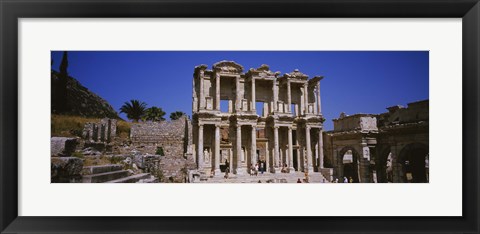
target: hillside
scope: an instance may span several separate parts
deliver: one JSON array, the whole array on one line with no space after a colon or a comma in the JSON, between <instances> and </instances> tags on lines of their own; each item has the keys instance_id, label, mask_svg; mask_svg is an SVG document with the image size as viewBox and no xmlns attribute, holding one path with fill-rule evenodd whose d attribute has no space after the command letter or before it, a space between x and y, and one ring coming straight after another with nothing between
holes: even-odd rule
<instances>
[{"instance_id":1,"label":"hillside","mask_svg":"<svg viewBox=\"0 0 480 234\"><path fill-rule=\"evenodd\" d=\"M108 102L96 94L90 91L74 78L70 76L68 76L66 84L66 105L63 110L59 107L63 101L62 94L63 93L62 86L59 76L59 72L52 70L51 73L52 101L52 107L51 114L71 115L92 118L106 118L104 117L120 119L118 114Z\"/></svg>"}]
</instances>

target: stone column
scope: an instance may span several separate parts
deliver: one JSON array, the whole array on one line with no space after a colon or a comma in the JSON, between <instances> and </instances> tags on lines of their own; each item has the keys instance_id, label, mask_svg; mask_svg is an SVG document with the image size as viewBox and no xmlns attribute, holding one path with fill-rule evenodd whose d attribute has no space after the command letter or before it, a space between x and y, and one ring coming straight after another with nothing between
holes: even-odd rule
<instances>
[{"instance_id":1,"label":"stone column","mask_svg":"<svg viewBox=\"0 0 480 234\"><path fill-rule=\"evenodd\" d=\"M238 125L237 123L236 136L236 151L237 163L236 174L245 174L246 171L242 169L242 163L241 158L242 148L241 141L242 143L241 134L241 125Z\"/></svg>"},{"instance_id":2,"label":"stone column","mask_svg":"<svg viewBox=\"0 0 480 234\"><path fill-rule=\"evenodd\" d=\"M252 104L251 111L255 112L256 110L256 99L255 80L252 76L251 81L251 85L252 89L251 92L252 98L251 96L252 100L252 102L251 100Z\"/></svg>"},{"instance_id":3,"label":"stone column","mask_svg":"<svg viewBox=\"0 0 480 234\"><path fill-rule=\"evenodd\" d=\"M272 110L274 113L277 109L278 96L276 90L276 80L273 80L272 93L273 91L273 106Z\"/></svg>"},{"instance_id":4,"label":"stone column","mask_svg":"<svg viewBox=\"0 0 480 234\"><path fill-rule=\"evenodd\" d=\"M236 76L236 93L235 97L236 95L235 108L236 112L239 112L240 110L241 105L240 92L240 77L238 76Z\"/></svg>"},{"instance_id":5,"label":"stone column","mask_svg":"<svg viewBox=\"0 0 480 234\"><path fill-rule=\"evenodd\" d=\"M323 130L321 127L319 130L319 135L318 139L319 139L318 145L319 151L319 168L324 168L324 156L323 139Z\"/></svg>"},{"instance_id":6,"label":"stone column","mask_svg":"<svg viewBox=\"0 0 480 234\"><path fill-rule=\"evenodd\" d=\"M317 85L317 113L318 115L322 114L321 108L321 104L320 89L320 80Z\"/></svg>"},{"instance_id":7,"label":"stone column","mask_svg":"<svg viewBox=\"0 0 480 234\"><path fill-rule=\"evenodd\" d=\"M254 125L252 125L251 136L251 161L252 165L255 165L257 161L256 154L256 126Z\"/></svg>"},{"instance_id":8,"label":"stone column","mask_svg":"<svg viewBox=\"0 0 480 234\"><path fill-rule=\"evenodd\" d=\"M291 113L292 109L291 111L291 88L290 81L287 80L287 91L288 111L289 112Z\"/></svg>"},{"instance_id":9,"label":"stone column","mask_svg":"<svg viewBox=\"0 0 480 234\"><path fill-rule=\"evenodd\" d=\"M199 78L199 83L200 81L199 86L199 110L204 109L205 105L204 104L204 94L203 89L204 85L203 84L203 80L202 73L200 73Z\"/></svg>"},{"instance_id":10,"label":"stone column","mask_svg":"<svg viewBox=\"0 0 480 234\"><path fill-rule=\"evenodd\" d=\"M196 84L196 80L195 76L192 80L192 112L196 112L198 109L198 101L196 89L195 90Z\"/></svg>"},{"instance_id":11,"label":"stone column","mask_svg":"<svg viewBox=\"0 0 480 234\"><path fill-rule=\"evenodd\" d=\"M308 85L309 84L305 83L304 88L305 92L304 90L304 104L305 102L304 109L304 113L307 114L308 112Z\"/></svg>"},{"instance_id":12,"label":"stone column","mask_svg":"<svg viewBox=\"0 0 480 234\"><path fill-rule=\"evenodd\" d=\"M294 173L295 171L293 165L293 141L292 132L292 128L290 125L288 128L288 151L289 163L289 167L290 173Z\"/></svg>"},{"instance_id":13,"label":"stone column","mask_svg":"<svg viewBox=\"0 0 480 234\"><path fill-rule=\"evenodd\" d=\"M220 127L219 125L215 125L215 163L214 167L215 171L215 175L219 175L221 174L220 167L220 156L221 158L220 151Z\"/></svg>"},{"instance_id":14,"label":"stone column","mask_svg":"<svg viewBox=\"0 0 480 234\"><path fill-rule=\"evenodd\" d=\"M229 169L230 173L233 173L234 172L233 168L234 164L233 161L234 163L233 151L231 147L229 150L229 159L228 157L229 163Z\"/></svg>"},{"instance_id":15,"label":"stone column","mask_svg":"<svg viewBox=\"0 0 480 234\"><path fill-rule=\"evenodd\" d=\"M216 110L220 111L220 101L221 103L220 98L220 74L216 73L215 72L216 88Z\"/></svg>"},{"instance_id":16,"label":"stone column","mask_svg":"<svg viewBox=\"0 0 480 234\"><path fill-rule=\"evenodd\" d=\"M202 169L203 167L203 131L203 124L199 124L198 137L198 145L197 156L198 154L197 161L197 165L198 169Z\"/></svg>"},{"instance_id":17,"label":"stone column","mask_svg":"<svg viewBox=\"0 0 480 234\"><path fill-rule=\"evenodd\" d=\"M278 170L279 164L279 145L278 126L274 126L274 166L275 170Z\"/></svg>"},{"instance_id":18,"label":"stone column","mask_svg":"<svg viewBox=\"0 0 480 234\"><path fill-rule=\"evenodd\" d=\"M310 126L305 126L306 131L305 148L306 146L307 156L307 166L306 170L310 173L313 172L312 162L312 158L310 133Z\"/></svg>"},{"instance_id":19,"label":"stone column","mask_svg":"<svg viewBox=\"0 0 480 234\"><path fill-rule=\"evenodd\" d=\"M265 143L265 151L266 149L265 156L266 154L265 161L265 170L266 172L270 172L271 171L270 160L270 153L268 141L266 142Z\"/></svg>"},{"instance_id":20,"label":"stone column","mask_svg":"<svg viewBox=\"0 0 480 234\"><path fill-rule=\"evenodd\" d=\"M295 150L297 154L297 169L298 171L302 171L303 166L302 165L301 156L300 147L299 147ZM298 146L299 146L299 130L297 127L296 136L296 140L295 145ZM293 132L292 133L293 135Z\"/></svg>"}]
</instances>

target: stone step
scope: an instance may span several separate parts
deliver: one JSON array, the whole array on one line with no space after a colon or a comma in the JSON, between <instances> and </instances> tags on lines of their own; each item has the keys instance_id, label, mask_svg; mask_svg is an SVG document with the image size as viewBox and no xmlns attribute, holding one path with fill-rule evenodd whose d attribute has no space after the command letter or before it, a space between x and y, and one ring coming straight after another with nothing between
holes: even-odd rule
<instances>
[{"instance_id":1,"label":"stone step","mask_svg":"<svg viewBox=\"0 0 480 234\"><path fill-rule=\"evenodd\" d=\"M300 172L296 172L294 173L271 173L259 174L258 176L242 175L231 174L227 180L221 175L210 177L206 180L196 180L195 183L258 183L259 179L263 183L296 183L299 178L303 182L304 177L304 173ZM309 183L329 183L329 181L325 179L321 173L314 172L309 174Z\"/></svg>"},{"instance_id":2,"label":"stone step","mask_svg":"<svg viewBox=\"0 0 480 234\"><path fill-rule=\"evenodd\" d=\"M84 175L82 179L83 183L103 183L103 182L115 180L121 178L127 177L129 172L125 170L120 170L122 171L114 171L96 174L88 175Z\"/></svg>"},{"instance_id":3,"label":"stone step","mask_svg":"<svg viewBox=\"0 0 480 234\"><path fill-rule=\"evenodd\" d=\"M84 175L88 175L97 174L115 171L119 171L123 169L123 166L119 164L107 164L109 165L90 166L84 167L82 171L83 176Z\"/></svg>"},{"instance_id":4,"label":"stone step","mask_svg":"<svg viewBox=\"0 0 480 234\"><path fill-rule=\"evenodd\" d=\"M135 183L142 179L150 179L151 175L148 173L141 173L143 174L138 174L129 176L122 178L117 179L109 181L104 182L106 183Z\"/></svg>"},{"instance_id":5,"label":"stone step","mask_svg":"<svg viewBox=\"0 0 480 234\"><path fill-rule=\"evenodd\" d=\"M150 178L142 179L141 179L136 183L157 183L159 182L158 179L151 175L150 174Z\"/></svg>"}]
</instances>

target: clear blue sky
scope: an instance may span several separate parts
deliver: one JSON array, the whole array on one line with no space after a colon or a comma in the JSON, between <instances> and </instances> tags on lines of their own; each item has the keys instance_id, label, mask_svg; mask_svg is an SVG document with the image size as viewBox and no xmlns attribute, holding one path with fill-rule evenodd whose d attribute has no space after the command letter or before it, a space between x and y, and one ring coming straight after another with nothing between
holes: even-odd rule
<instances>
[{"instance_id":1,"label":"clear blue sky","mask_svg":"<svg viewBox=\"0 0 480 234\"><path fill-rule=\"evenodd\" d=\"M333 128L332 118L337 118L342 111L347 114L364 113L381 113L386 111L386 107L397 105L405 105L410 102L429 99L429 51L414 51L378 52L360 51L351 52L343 51L69 51L69 74L75 78L83 85L109 102L117 112L123 103L132 99L137 99L145 102L150 106L157 106L164 109L167 118L172 111L182 111L191 116L192 96L192 78L194 67L200 64L206 64L210 69L213 64L222 60L232 60L244 66L245 70L258 67L262 64L268 64L271 70L287 73L297 69L311 77L318 75L324 75L321 85L322 111L326 119L325 129L329 130ZM58 71L63 51L52 51L52 68ZM125 115L121 114L122 118L126 119Z\"/></svg>"}]
</instances>

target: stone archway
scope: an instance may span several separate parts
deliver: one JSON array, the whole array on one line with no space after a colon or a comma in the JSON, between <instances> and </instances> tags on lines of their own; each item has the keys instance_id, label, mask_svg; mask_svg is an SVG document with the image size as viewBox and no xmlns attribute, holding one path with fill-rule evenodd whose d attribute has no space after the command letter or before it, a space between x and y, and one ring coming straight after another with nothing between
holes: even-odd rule
<instances>
[{"instance_id":1,"label":"stone archway","mask_svg":"<svg viewBox=\"0 0 480 234\"><path fill-rule=\"evenodd\" d=\"M351 177L353 179L353 183L359 183L360 181L360 168L359 155L357 151L352 147L351 146L347 146L343 148L342 149L338 155L338 160L340 168L341 173L339 175L339 182L343 182L344 178L345 176L349 181Z\"/></svg>"},{"instance_id":2,"label":"stone archway","mask_svg":"<svg viewBox=\"0 0 480 234\"><path fill-rule=\"evenodd\" d=\"M429 153L428 146L424 144L420 143L411 143L402 148L399 155L399 162L402 166L402 172L404 176L405 180L404 182L418 183L428 183L428 161Z\"/></svg>"},{"instance_id":3,"label":"stone archway","mask_svg":"<svg viewBox=\"0 0 480 234\"><path fill-rule=\"evenodd\" d=\"M378 147L378 152L377 150L378 156L376 157L376 161L377 179L378 183L392 183L393 181L393 164L394 156L389 145L381 147Z\"/></svg>"}]
</instances>

